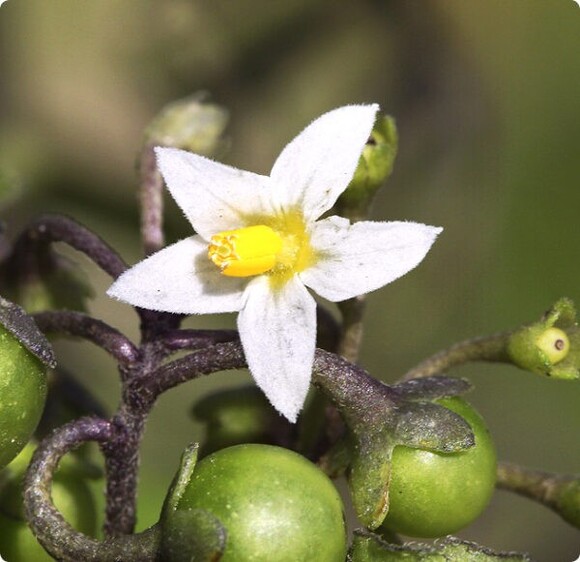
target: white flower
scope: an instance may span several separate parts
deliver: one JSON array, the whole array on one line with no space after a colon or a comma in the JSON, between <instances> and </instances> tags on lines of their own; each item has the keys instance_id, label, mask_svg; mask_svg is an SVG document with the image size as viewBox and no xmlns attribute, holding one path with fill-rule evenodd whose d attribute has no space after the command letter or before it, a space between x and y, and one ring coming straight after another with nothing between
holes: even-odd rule
<instances>
[{"instance_id":1,"label":"white flower","mask_svg":"<svg viewBox=\"0 0 580 562\"><path fill-rule=\"evenodd\" d=\"M322 115L286 146L276 161L269 177L242 171L178 149L156 148L160 169L169 190L197 233L158 252L122 274L107 292L110 296L142 308L188 314L239 312L238 328L249 368L256 382L277 410L294 422L308 392L315 349L316 327L316 304L307 287L330 301L340 301L375 290L408 272L422 261L441 229L412 222L351 222L338 216L316 220L331 208L350 182L363 148L370 135L378 105L343 107Z\"/></svg>"}]
</instances>

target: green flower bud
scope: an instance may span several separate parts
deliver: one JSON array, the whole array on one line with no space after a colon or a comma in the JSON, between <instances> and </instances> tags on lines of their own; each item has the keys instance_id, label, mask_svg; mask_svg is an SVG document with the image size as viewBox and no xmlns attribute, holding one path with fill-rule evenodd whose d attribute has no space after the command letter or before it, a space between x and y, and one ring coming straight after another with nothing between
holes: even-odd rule
<instances>
[{"instance_id":1,"label":"green flower bud","mask_svg":"<svg viewBox=\"0 0 580 562\"><path fill-rule=\"evenodd\" d=\"M218 105L205 102L206 95L204 93L173 102L164 107L145 130L145 143L151 145L159 145L179 148L203 155L212 155L224 148L222 136L228 121L228 112Z\"/></svg>"},{"instance_id":2,"label":"green flower bud","mask_svg":"<svg viewBox=\"0 0 580 562\"><path fill-rule=\"evenodd\" d=\"M574 304L568 299L563 298L558 301L538 322L522 327L511 334L508 341L507 350L509 357L513 363L522 368L538 374L560 379L574 380L580 378L580 330L577 324Z\"/></svg>"},{"instance_id":3,"label":"green flower bud","mask_svg":"<svg viewBox=\"0 0 580 562\"><path fill-rule=\"evenodd\" d=\"M379 115L376 121L370 137L363 150L353 177L349 185L337 202L337 206L341 213L350 218L356 219L365 217L375 194L392 173L398 145L398 136L395 121L392 117L385 115Z\"/></svg>"}]
</instances>

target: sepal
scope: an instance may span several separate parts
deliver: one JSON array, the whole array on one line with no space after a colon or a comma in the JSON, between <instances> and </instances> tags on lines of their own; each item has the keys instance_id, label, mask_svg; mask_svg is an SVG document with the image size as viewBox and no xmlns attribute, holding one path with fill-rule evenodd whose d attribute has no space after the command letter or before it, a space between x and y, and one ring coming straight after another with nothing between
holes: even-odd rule
<instances>
[{"instance_id":1,"label":"sepal","mask_svg":"<svg viewBox=\"0 0 580 562\"><path fill-rule=\"evenodd\" d=\"M355 530L353 543L346 562L394 562L398 561L415 562L533 562L527 554L511 552L497 552L472 542L464 541L450 536L430 544L413 543L401 545L388 543L378 536L365 530Z\"/></svg>"},{"instance_id":2,"label":"sepal","mask_svg":"<svg viewBox=\"0 0 580 562\"><path fill-rule=\"evenodd\" d=\"M165 562L218 562L222 557L226 544L226 530L218 519L210 513L201 509L179 509L178 505L192 477L197 461L199 445L193 442L183 453L179 470L169 490L163 507L161 519L162 535L160 553L161 560Z\"/></svg>"}]
</instances>

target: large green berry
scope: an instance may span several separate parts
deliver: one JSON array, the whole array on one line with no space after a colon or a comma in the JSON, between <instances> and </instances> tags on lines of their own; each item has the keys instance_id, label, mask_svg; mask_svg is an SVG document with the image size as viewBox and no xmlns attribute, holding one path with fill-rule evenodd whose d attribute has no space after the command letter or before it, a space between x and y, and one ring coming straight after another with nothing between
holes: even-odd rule
<instances>
[{"instance_id":1,"label":"large green berry","mask_svg":"<svg viewBox=\"0 0 580 562\"><path fill-rule=\"evenodd\" d=\"M256 444L246 444L223 449L206 457L196 466L192 476L176 505L176 510L167 512L164 521L164 532L171 532L172 519L174 515L197 509L205 510L218 519L226 531L226 544L222 562L332 562L342 562L346 555L346 535L342 501L335 488L327 476L308 460L293 452L279 447Z\"/></svg>"},{"instance_id":2,"label":"large green berry","mask_svg":"<svg viewBox=\"0 0 580 562\"><path fill-rule=\"evenodd\" d=\"M399 446L393 450L391 477L389 487L389 510L381 528L416 537L438 537L453 533L466 526L479 516L488 503L494 490L496 478L496 451L491 437L482 419L472 406L460 398L445 398L436 402L462 416L470 425L475 437L475 445L467 450L446 454Z\"/></svg>"},{"instance_id":3,"label":"large green berry","mask_svg":"<svg viewBox=\"0 0 580 562\"><path fill-rule=\"evenodd\" d=\"M10 332L0 325L0 468L6 466L20 451L28 441L37 425L43 410L47 391L45 368L41 361Z\"/></svg>"}]
</instances>

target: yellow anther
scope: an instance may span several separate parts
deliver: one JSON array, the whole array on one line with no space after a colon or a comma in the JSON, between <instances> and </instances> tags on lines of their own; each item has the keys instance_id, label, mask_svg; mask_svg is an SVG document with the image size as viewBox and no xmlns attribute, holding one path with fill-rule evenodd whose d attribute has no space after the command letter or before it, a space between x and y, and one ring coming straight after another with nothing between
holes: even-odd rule
<instances>
[{"instance_id":1,"label":"yellow anther","mask_svg":"<svg viewBox=\"0 0 580 562\"><path fill-rule=\"evenodd\" d=\"M554 327L550 327L540 334L536 340L536 344L553 366L561 361L568 355L570 348L570 344L568 336L564 331Z\"/></svg>"},{"instance_id":2,"label":"yellow anther","mask_svg":"<svg viewBox=\"0 0 580 562\"><path fill-rule=\"evenodd\" d=\"M212 236L208 251L208 255L214 264L219 267L224 275L236 277L245 277L257 275L270 271L277 264L277 256L282 248L282 240L279 234L270 227L263 225L257 225L235 230L221 232Z\"/></svg>"}]
</instances>

